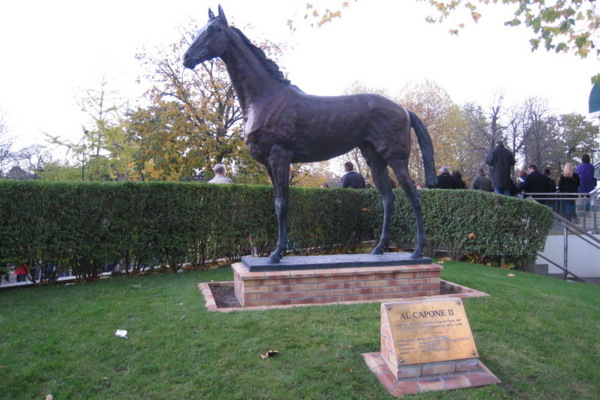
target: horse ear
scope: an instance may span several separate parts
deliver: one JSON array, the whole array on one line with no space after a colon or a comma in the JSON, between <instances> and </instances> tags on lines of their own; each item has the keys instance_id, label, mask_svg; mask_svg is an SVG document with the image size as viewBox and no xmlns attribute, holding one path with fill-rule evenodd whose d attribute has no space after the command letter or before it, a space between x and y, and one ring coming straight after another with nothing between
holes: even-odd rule
<instances>
[{"instance_id":1,"label":"horse ear","mask_svg":"<svg viewBox=\"0 0 600 400\"><path fill-rule=\"evenodd\" d=\"M211 9L209 8L208 12L209 18L210 19L216 18L215 17L215 16Z\"/></svg>"},{"instance_id":2,"label":"horse ear","mask_svg":"<svg viewBox=\"0 0 600 400\"><path fill-rule=\"evenodd\" d=\"M219 17L221 18L225 25L229 24L227 22L227 21L226 17L222 8L220 4L218 7Z\"/></svg>"}]
</instances>

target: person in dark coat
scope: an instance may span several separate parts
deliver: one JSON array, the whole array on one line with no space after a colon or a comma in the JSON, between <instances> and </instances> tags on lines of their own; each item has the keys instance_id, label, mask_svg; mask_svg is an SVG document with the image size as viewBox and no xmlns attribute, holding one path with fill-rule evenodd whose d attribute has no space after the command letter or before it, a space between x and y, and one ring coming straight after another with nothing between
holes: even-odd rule
<instances>
[{"instance_id":1,"label":"person in dark coat","mask_svg":"<svg viewBox=\"0 0 600 400\"><path fill-rule=\"evenodd\" d=\"M457 170L456 170L452 172L452 176L454 179L456 183L456 189L467 189L466 183L464 182L462 178L462 174Z\"/></svg>"},{"instance_id":2,"label":"person in dark coat","mask_svg":"<svg viewBox=\"0 0 600 400\"><path fill-rule=\"evenodd\" d=\"M555 193L557 190L557 185L555 180L551 178L551 173L550 168L547 167L543 169L543 174L548 177L548 188L547 192L551 193ZM548 205L552 208L553 212L557 210L557 205L556 200L548 200Z\"/></svg>"},{"instance_id":3,"label":"person in dark coat","mask_svg":"<svg viewBox=\"0 0 600 400\"><path fill-rule=\"evenodd\" d=\"M474 190L480 190L488 192L492 192L493 190L492 181L486 176L483 168L478 168L477 175L473 181L471 188Z\"/></svg>"},{"instance_id":4,"label":"person in dark coat","mask_svg":"<svg viewBox=\"0 0 600 400\"><path fill-rule=\"evenodd\" d=\"M538 171L538 168L536 164L530 164L528 167L528 173L523 182L519 183L518 189L526 193L537 193L536 197L537 197L539 203L542 204L548 205L547 200L543 200L544 195L539 195L539 193L548 193L551 185L550 180L547 176Z\"/></svg>"},{"instance_id":5,"label":"person in dark coat","mask_svg":"<svg viewBox=\"0 0 600 400\"><path fill-rule=\"evenodd\" d=\"M519 172L517 179L517 184L512 188L511 189L511 195L514 195L521 198L525 198L524 193L524 191L520 188L524 182L526 177L527 177L527 172L523 170Z\"/></svg>"},{"instance_id":6,"label":"person in dark coat","mask_svg":"<svg viewBox=\"0 0 600 400\"><path fill-rule=\"evenodd\" d=\"M544 168L543 172L549 179L549 185L548 192L556 192L557 188L556 182L555 180L551 178L551 173L550 168Z\"/></svg>"},{"instance_id":7,"label":"person in dark coat","mask_svg":"<svg viewBox=\"0 0 600 400\"><path fill-rule=\"evenodd\" d=\"M347 162L343 165L346 173L342 176L341 185L344 188L348 188L365 189L365 181L362 175L354 170L354 166L353 166L352 162Z\"/></svg>"},{"instance_id":8,"label":"person in dark coat","mask_svg":"<svg viewBox=\"0 0 600 400\"><path fill-rule=\"evenodd\" d=\"M437 176L438 184L437 188L442 189L456 189L457 187L455 179L451 176L448 167L442 167L440 170L440 175Z\"/></svg>"},{"instance_id":9,"label":"person in dark coat","mask_svg":"<svg viewBox=\"0 0 600 400\"><path fill-rule=\"evenodd\" d=\"M571 163L566 163L563 168L563 172L560 176L558 186L558 191L561 193L571 193L576 194L580 185L580 176L575 172ZM574 199L561 199L561 206L559 209L561 213L567 220L571 221L576 215L576 205Z\"/></svg>"},{"instance_id":10,"label":"person in dark coat","mask_svg":"<svg viewBox=\"0 0 600 400\"><path fill-rule=\"evenodd\" d=\"M490 152L486 160L486 164L492 166L492 185L493 183L495 193L511 196L510 189L512 183L511 176L511 169L515 164L515 160L514 156L510 150L506 149L502 143L503 142L498 142L496 147Z\"/></svg>"}]
</instances>

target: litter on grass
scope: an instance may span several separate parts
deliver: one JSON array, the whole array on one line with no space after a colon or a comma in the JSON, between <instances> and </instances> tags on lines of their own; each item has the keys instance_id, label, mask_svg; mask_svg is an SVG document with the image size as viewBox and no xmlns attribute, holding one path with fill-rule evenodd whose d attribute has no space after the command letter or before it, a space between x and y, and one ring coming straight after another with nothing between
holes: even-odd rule
<instances>
[{"instance_id":1,"label":"litter on grass","mask_svg":"<svg viewBox=\"0 0 600 400\"><path fill-rule=\"evenodd\" d=\"M118 337L124 338L128 338L127 335L128 331L126 330L116 330L115 335Z\"/></svg>"}]
</instances>

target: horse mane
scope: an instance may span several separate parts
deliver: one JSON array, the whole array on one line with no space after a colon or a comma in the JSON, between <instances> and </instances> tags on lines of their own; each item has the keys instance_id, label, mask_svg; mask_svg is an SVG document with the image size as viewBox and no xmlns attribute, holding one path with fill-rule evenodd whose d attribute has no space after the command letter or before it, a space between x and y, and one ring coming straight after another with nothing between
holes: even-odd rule
<instances>
[{"instance_id":1,"label":"horse mane","mask_svg":"<svg viewBox=\"0 0 600 400\"><path fill-rule=\"evenodd\" d=\"M230 29L237 33L246 45L258 59L261 63L266 69L273 78L287 85L291 85L291 83L284 75L277 64L271 60L267 58L263 50L251 43L251 41L238 29L230 25Z\"/></svg>"}]
</instances>

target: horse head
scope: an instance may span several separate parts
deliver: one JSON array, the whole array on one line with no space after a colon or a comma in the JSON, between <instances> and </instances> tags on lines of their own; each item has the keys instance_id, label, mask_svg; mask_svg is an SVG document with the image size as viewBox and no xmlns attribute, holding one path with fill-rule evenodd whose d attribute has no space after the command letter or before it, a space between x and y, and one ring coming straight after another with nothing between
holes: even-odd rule
<instances>
[{"instance_id":1,"label":"horse head","mask_svg":"<svg viewBox=\"0 0 600 400\"><path fill-rule=\"evenodd\" d=\"M209 20L206 25L197 32L192 43L186 52L183 59L184 66L190 69L194 69L199 64L210 59L221 56L226 49L228 41L226 35L226 30L229 29L227 19L220 5L218 9L219 15L215 16L209 8Z\"/></svg>"}]
</instances>

